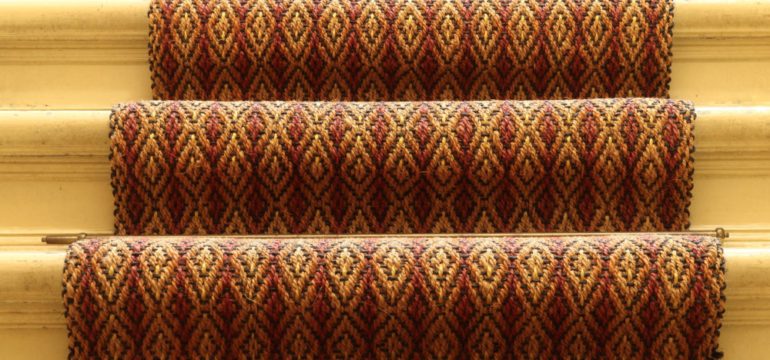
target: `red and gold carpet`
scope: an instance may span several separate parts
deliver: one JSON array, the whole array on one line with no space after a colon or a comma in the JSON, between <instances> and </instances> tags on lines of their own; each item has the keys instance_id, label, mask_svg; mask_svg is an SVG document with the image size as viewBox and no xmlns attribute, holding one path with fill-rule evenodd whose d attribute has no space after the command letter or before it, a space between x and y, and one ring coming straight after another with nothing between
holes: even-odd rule
<instances>
[{"instance_id":1,"label":"red and gold carpet","mask_svg":"<svg viewBox=\"0 0 770 360\"><path fill-rule=\"evenodd\" d=\"M716 237L696 235L615 235L586 237L367 237L292 239L285 238L113 237L80 241L69 248L64 279L70 345L75 358L200 358L393 358L397 359L510 358L516 356L544 359L564 358L681 359L709 358L715 354L724 301L723 257Z\"/></svg>"},{"instance_id":2,"label":"red and gold carpet","mask_svg":"<svg viewBox=\"0 0 770 360\"><path fill-rule=\"evenodd\" d=\"M688 229L693 169L693 108L689 102L667 100L673 24L673 0L471 0L150 0L150 68L156 102L127 103L114 108L111 117L111 156L116 232L122 236L86 239L69 246L64 273L64 297L72 358L514 358L715 358L724 302L724 263L718 238L704 234L641 234L506 236L491 233L536 232L679 231ZM266 237L225 237L206 234L277 234ZM465 235L392 235L409 233L469 233Z\"/></svg>"},{"instance_id":3,"label":"red and gold carpet","mask_svg":"<svg viewBox=\"0 0 770 360\"><path fill-rule=\"evenodd\" d=\"M174 102L136 103L118 106L112 113L112 164L116 209L116 230L122 234L453 233L686 230L693 168L692 108L688 102L651 99L620 99L612 100L360 103L242 102Z\"/></svg>"},{"instance_id":4,"label":"red and gold carpet","mask_svg":"<svg viewBox=\"0 0 770 360\"><path fill-rule=\"evenodd\" d=\"M672 0L520 0L486 1L420 0L152 0L150 11L150 59L154 98L166 100L440 100L551 99L625 97L668 97L668 91L674 5Z\"/></svg>"}]
</instances>

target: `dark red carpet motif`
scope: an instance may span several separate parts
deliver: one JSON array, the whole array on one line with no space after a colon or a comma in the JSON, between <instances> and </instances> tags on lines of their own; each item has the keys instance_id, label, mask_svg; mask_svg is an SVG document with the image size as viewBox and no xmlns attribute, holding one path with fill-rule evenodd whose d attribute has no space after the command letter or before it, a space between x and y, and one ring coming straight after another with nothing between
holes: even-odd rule
<instances>
[{"instance_id":1,"label":"dark red carpet motif","mask_svg":"<svg viewBox=\"0 0 770 360\"><path fill-rule=\"evenodd\" d=\"M692 178L692 108L688 103L668 100L640 99L610 100L357 103L256 102L251 103L179 102L137 103L118 106L112 113L112 163L116 210L116 229L119 234L450 233L492 233L496 232L685 230L687 226Z\"/></svg>"},{"instance_id":2,"label":"dark red carpet motif","mask_svg":"<svg viewBox=\"0 0 770 360\"><path fill-rule=\"evenodd\" d=\"M150 59L154 98L166 100L458 100L602 98L617 97L667 97L673 20L673 0L504 0L500 1L406 0L152 0L149 16L150 30Z\"/></svg>"},{"instance_id":3,"label":"dark red carpet motif","mask_svg":"<svg viewBox=\"0 0 770 360\"><path fill-rule=\"evenodd\" d=\"M724 274L722 253L717 239L709 236L653 235L625 235L585 237L409 237L313 239L227 238L108 238L82 241L70 246L65 267L65 303L73 358L199 358L353 358L440 359L471 358L537 358L704 359L715 355L723 305Z\"/></svg>"}]
</instances>

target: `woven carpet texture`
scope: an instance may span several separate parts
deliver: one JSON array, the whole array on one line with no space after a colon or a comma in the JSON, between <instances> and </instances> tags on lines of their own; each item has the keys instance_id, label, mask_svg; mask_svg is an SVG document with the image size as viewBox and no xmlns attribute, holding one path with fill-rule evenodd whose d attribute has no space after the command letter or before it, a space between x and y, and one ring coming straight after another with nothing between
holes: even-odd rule
<instances>
[{"instance_id":1,"label":"woven carpet texture","mask_svg":"<svg viewBox=\"0 0 770 360\"><path fill-rule=\"evenodd\" d=\"M116 208L116 227L118 234L264 234L339 233L492 233L497 232L686 230L693 168L692 108L688 102L652 99L613 100L355 103L249 102L145 102L117 106L112 113L112 163Z\"/></svg>"},{"instance_id":2,"label":"woven carpet texture","mask_svg":"<svg viewBox=\"0 0 770 360\"><path fill-rule=\"evenodd\" d=\"M165 100L464 100L602 98L616 97L667 97L673 22L673 0L480 0L468 1L446 0L152 0L149 16L150 30L150 60L154 98Z\"/></svg>"},{"instance_id":3,"label":"woven carpet texture","mask_svg":"<svg viewBox=\"0 0 770 360\"><path fill-rule=\"evenodd\" d=\"M641 231L676 232L688 229L693 170L695 112L688 101L668 100L674 0L150 0L148 50L154 101L119 104L112 110L110 143L116 236L84 239L68 247L63 282L71 358L392 358L396 359L537 358L701 359L720 356L717 343L724 305L724 261L719 240L712 236L677 233L626 233ZM627 232L597 235L509 235L523 232Z\"/></svg>"},{"instance_id":4,"label":"woven carpet texture","mask_svg":"<svg viewBox=\"0 0 770 360\"><path fill-rule=\"evenodd\" d=\"M81 241L70 247L65 266L65 299L72 351L77 358L153 358L160 353L169 358L197 358L202 354L212 358L392 358L396 359L509 358L605 358L638 359L706 358L714 354L724 301L723 259L716 237L688 235L603 235L591 237L432 237L408 237L315 239L153 238L106 238Z\"/></svg>"}]
</instances>

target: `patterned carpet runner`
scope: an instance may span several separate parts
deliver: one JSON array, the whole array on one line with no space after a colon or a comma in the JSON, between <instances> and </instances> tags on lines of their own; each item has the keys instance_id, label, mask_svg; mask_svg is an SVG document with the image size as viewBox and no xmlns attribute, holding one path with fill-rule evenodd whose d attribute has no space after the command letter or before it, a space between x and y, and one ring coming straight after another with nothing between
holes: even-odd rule
<instances>
[{"instance_id":1,"label":"patterned carpet runner","mask_svg":"<svg viewBox=\"0 0 770 360\"><path fill-rule=\"evenodd\" d=\"M154 98L168 100L441 100L552 99L614 97L667 97L673 22L673 0L504 0L500 1L406 0L152 0L150 12L150 59Z\"/></svg>"},{"instance_id":2,"label":"patterned carpet runner","mask_svg":"<svg viewBox=\"0 0 770 360\"><path fill-rule=\"evenodd\" d=\"M441 358L715 358L724 302L724 263L718 238L702 235L625 234L510 237L493 233L533 232L680 231L688 229L693 167L693 109L690 103L668 99L673 0L151 0L149 15L153 98L164 101L119 104L111 115L111 155L116 231L120 236L81 240L69 247L64 273L64 295L72 358ZM270 237L225 237L220 235L275 234ZM406 233L464 233L469 235L410 235Z\"/></svg>"},{"instance_id":3,"label":"patterned carpet runner","mask_svg":"<svg viewBox=\"0 0 770 360\"><path fill-rule=\"evenodd\" d=\"M161 354L168 358L307 358L393 358L397 359L508 358L516 356L545 359L578 357L636 359L706 358L714 355L724 302L723 258L716 237L689 235L608 235L589 237L380 237L288 239L182 237L178 238L110 237L79 242L69 248L65 270L65 300L74 358L152 358Z\"/></svg>"},{"instance_id":4,"label":"patterned carpet runner","mask_svg":"<svg viewBox=\"0 0 770 360\"><path fill-rule=\"evenodd\" d=\"M689 103L668 100L624 99L612 100L357 103L247 102L169 102L139 103L117 106L112 115L112 161L116 208L116 230L121 234L445 233L491 233L498 232L683 230L687 228L693 165L692 107Z\"/></svg>"}]
</instances>

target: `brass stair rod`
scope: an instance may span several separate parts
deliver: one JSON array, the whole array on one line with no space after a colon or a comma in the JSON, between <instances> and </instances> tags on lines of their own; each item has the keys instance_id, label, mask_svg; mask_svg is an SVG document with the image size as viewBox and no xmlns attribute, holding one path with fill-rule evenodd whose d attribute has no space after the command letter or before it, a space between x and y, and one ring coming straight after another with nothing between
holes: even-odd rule
<instances>
[{"instance_id":1,"label":"brass stair rod","mask_svg":"<svg viewBox=\"0 0 770 360\"><path fill-rule=\"evenodd\" d=\"M316 238L349 238L353 237L360 238L399 237L469 237L473 236L496 237L550 237L573 236L619 235L626 234L632 235L655 234L684 235L708 235L717 237L721 243L725 239L729 237L729 233L721 227L711 231L652 232L572 232L550 233L504 233L482 234L327 234L321 235L317 234L299 235L228 235L224 234L218 235L197 235L198 236L240 238L269 239ZM95 234L79 233L77 234L67 234L47 235L42 238L42 242L49 244L65 245L81 240L98 237L121 236L107 233L103 234ZM154 237L175 238L188 238L196 235L127 235L124 237L131 237L150 238Z\"/></svg>"}]
</instances>

